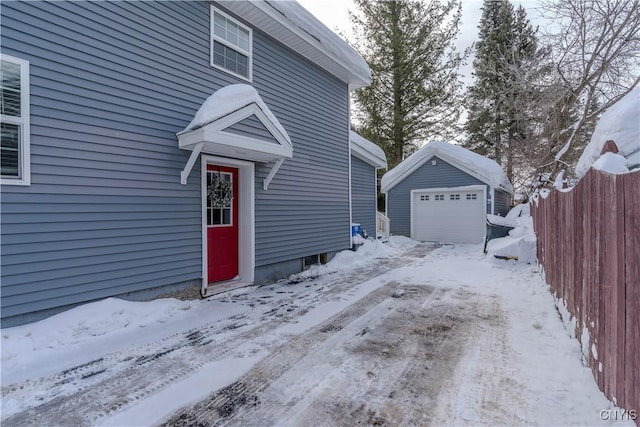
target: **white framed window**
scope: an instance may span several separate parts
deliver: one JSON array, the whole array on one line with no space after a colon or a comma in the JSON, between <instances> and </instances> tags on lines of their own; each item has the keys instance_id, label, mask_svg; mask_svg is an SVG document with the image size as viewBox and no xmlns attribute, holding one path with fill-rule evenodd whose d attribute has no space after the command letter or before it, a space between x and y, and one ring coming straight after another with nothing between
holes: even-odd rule
<instances>
[{"instance_id":1,"label":"white framed window","mask_svg":"<svg viewBox=\"0 0 640 427\"><path fill-rule=\"evenodd\" d=\"M210 55L211 66L219 69L249 81L252 81L252 30L219 10L212 5L211 9L210 26L211 38Z\"/></svg>"},{"instance_id":2,"label":"white framed window","mask_svg":"<svg viewBox=\"0 0 640 427\"><path fill-rule=\"evenodd\" d=\"M233 226L233 174L226 172L207 171L207 226L212 227L224 227Z\"/></svg>"},{"instance_id":3,"label":"white framed window","mask_svg":"<svg viewBox=\"0 0 640 427\"><path fill-rule=\"evenodd\" d=\"M477 195L475 194L466 194L466 199L469 200L475 200L477 199Z\"/></svg>"},{"instance_id":4,"label":"white framed window","mask_svg":"<svg viewBox=\"0 0 640 427\"><path fill-rule=\"evenodd\" d=\"M421 195L420 198L421 201L429 201L429 195Z\"/></svg>"},{"instance_id":5,"label":"white framed window","mask_svg":"<svg viewBox=\"0 0 640 427\"><path fill-rule=\"evenodd\" d=\"M460 195L458 194L451 194L450 196L450 200L460 200Z\"/></svg>"},{"instance_id":6,"label":"white framed window","mask_svg":"<svg viewBox=\"0 0 640 427\"><path fill-rule=\"evenodd\" d=\"M444 201L444 195L435 195L435 200L438 201Z\"/></svg>"},{"instance_id":7,"label":"white framed window","mask_svg":"<svg viewBox=\"0 0 640 427\"><path fill-rule=\"evenodd\" d=\"M29 61L3 54L0 55L0 184L7 185L30 185L30 108Z\"/></svg>"}]
</instances>

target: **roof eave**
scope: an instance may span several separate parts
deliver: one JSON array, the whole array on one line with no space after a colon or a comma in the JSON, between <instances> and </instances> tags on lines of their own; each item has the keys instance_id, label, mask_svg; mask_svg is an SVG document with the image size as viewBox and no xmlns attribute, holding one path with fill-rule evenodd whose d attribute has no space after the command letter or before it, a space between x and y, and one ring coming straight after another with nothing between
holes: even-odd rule
<instances>
[{"instance_id":1,"label":"roof eave","mask_svg":"<svg viewBox=\"0 0 640 427\"><path fill-rule=\"evenodd\" d=\"M457 168L479 180L485 184L493 188L497 188L505 191L513 195L513 188L507 188L502 185L495 186L485 178L456 161L455 159L445 153L429 151L425 156L425 157L403 173L395 177L387 184L381 184L381 192L385 194L410 175L434 157L438 157L445 161L450 163Z\"/></svg>"},{"instance_id":2,"label":"roof eave","mask_svg":"<svg viewBox=\"0 0 640 427\"><path fill-rule=\"evenodd\" d=\"M371 85L371 74L369 68L367 73L362 72L339 58L309 34L294 26L285 17L263 1L224 1L219 1L224 7L240 16L257 28L268 34L341 80L348 84L349 91Z\"/></svg>"}]
</instances>

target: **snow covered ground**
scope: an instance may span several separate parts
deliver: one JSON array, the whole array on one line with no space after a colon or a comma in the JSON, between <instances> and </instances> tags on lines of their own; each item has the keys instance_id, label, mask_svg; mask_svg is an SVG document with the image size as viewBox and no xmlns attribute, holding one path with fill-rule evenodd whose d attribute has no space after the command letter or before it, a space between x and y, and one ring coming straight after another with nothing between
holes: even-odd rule
<instances>
[{"instance_id":1,"label":"snow covered ground","mask_svg":"<svg viewBox=\"0 0 640 427\"><path fill-rule=\"evenodd\" d=\"M616 411L598 389L589 370L582 365L579 343L571 339L559 316L553 300L534 265L484 256L481 246L459 245L436 247L393 237L389 243L368 242L355 252L342 252L330 263L268 286L242 289L200 301L159 300L142 303L110 299L76 308L38 323L2 330L2 425L238 425L636 425L631 421L602 420Z\"/></svg>"}]
</instances>

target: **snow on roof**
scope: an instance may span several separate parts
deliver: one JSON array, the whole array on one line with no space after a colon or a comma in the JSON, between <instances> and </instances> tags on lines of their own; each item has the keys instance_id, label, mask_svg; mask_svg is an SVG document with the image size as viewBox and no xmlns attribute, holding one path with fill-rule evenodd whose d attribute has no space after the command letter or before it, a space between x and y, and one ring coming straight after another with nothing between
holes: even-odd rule
<instances>
[{"instance_id":1,"label":"snow on roof","mask_svg":"<svg viewBox=\"0 0 640 427\"><path fill-rule=\"evenodd\" d=\"M492 187L499 188L512 193L513 189L503 169L495 161L453 144L438 141L434 141L424 145L418 150L393 169L389 171L382 177L381 184L381 191L385 193L426 162L432 157L436 156L450 163L458 168L488 184Z\"/></svg>"},{"instance_id":2,"label":"snow on roof","mask_svg":"<svg viewBox=\"0 0 640 427\"><path fill-rule=\"evenodd\" d=\"M328 28L312 14L296 1L220 1L223 6L241 16L252 24L310 60L350 84L353 89L369 85L371 80L371 73L368 65L359 53L344 40Z\"/></svg>"},{"instance_id":3,"label":"snow on roof","mask_svg":"<svg viewBox=\"0 0 640 427\"><path fill-rule=\"evenodd\" d=\"M355 155L373 166L380 168L387 168L386 155L380 146L364 138L355 132L350 130L351 150Z\"/></svg>"},{"instance_id":4,"label":"snow on roof","mask_svg":"<svg viewBox=\"0 0 640 427\"><path fill-rule=\"evenodd\" d=\"M637 154L640 149L640 86L636 88L606 110L598 121L590 142L585 148L576 166L575 171L578 177L584 176L589 169L600 156L601 151L606 141L613 140L618 148L619 154L628 158L633 154Z\"/></svg>"},{"instance_id":5,"label":"snow on roof","mask_svg":"<svg viewBox=\"0 0 640 427\"><path fill-rule=\"evenodd\" d=\"M601 156L593 163L592 167L601 171L606 172L612 174L621 174L629 172L629 170L626 165L627 161L623 156L611 152L607 152Z\"/></svg>"},{"instance_id":6,"label":"snow on roof","mask_svg":"<svg viewBox=\"0 0 640 427\"><path fill-rule=\"evenodd\" d=\"M264 102L254 87L246 84L232 84L218 90L207 98L196 113L193 119L185 129L177 134L179 135L200 128L242 108L254 103L260 108L270 121L287 140L291 144L289 137L285 130Z\"/></svg>"}]
</instances>

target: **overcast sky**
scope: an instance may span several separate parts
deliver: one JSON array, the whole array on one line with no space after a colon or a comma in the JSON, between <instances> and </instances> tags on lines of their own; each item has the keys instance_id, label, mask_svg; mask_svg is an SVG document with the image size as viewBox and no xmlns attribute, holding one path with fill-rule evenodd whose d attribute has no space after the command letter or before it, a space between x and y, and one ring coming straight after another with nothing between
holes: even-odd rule
<instances>
[{"instance_id":1,"label":"overcast sky","mask_svg":"<svg viewBox=\"0 0 640 427\"><path fill-rule=\"evenodd\" d=\"M298 0L299 3L314 15L328 27L334 31L348 34L351 28L348 16L348 10L356 9L352 0ZM457 50L462 51L468 47L477 39L478 31L478 26L481 14L482 0L462 0L462 24L460 34L456 42ZM528 17L534 22L536 21L537 13L535 9L539 0L511 0L515 6L522 4L527 10ZM468 82L471 75L471 60L469 60L467 66L460 69L460 73L465 76L465 80Z\"/></svg>"}]
</instances>

